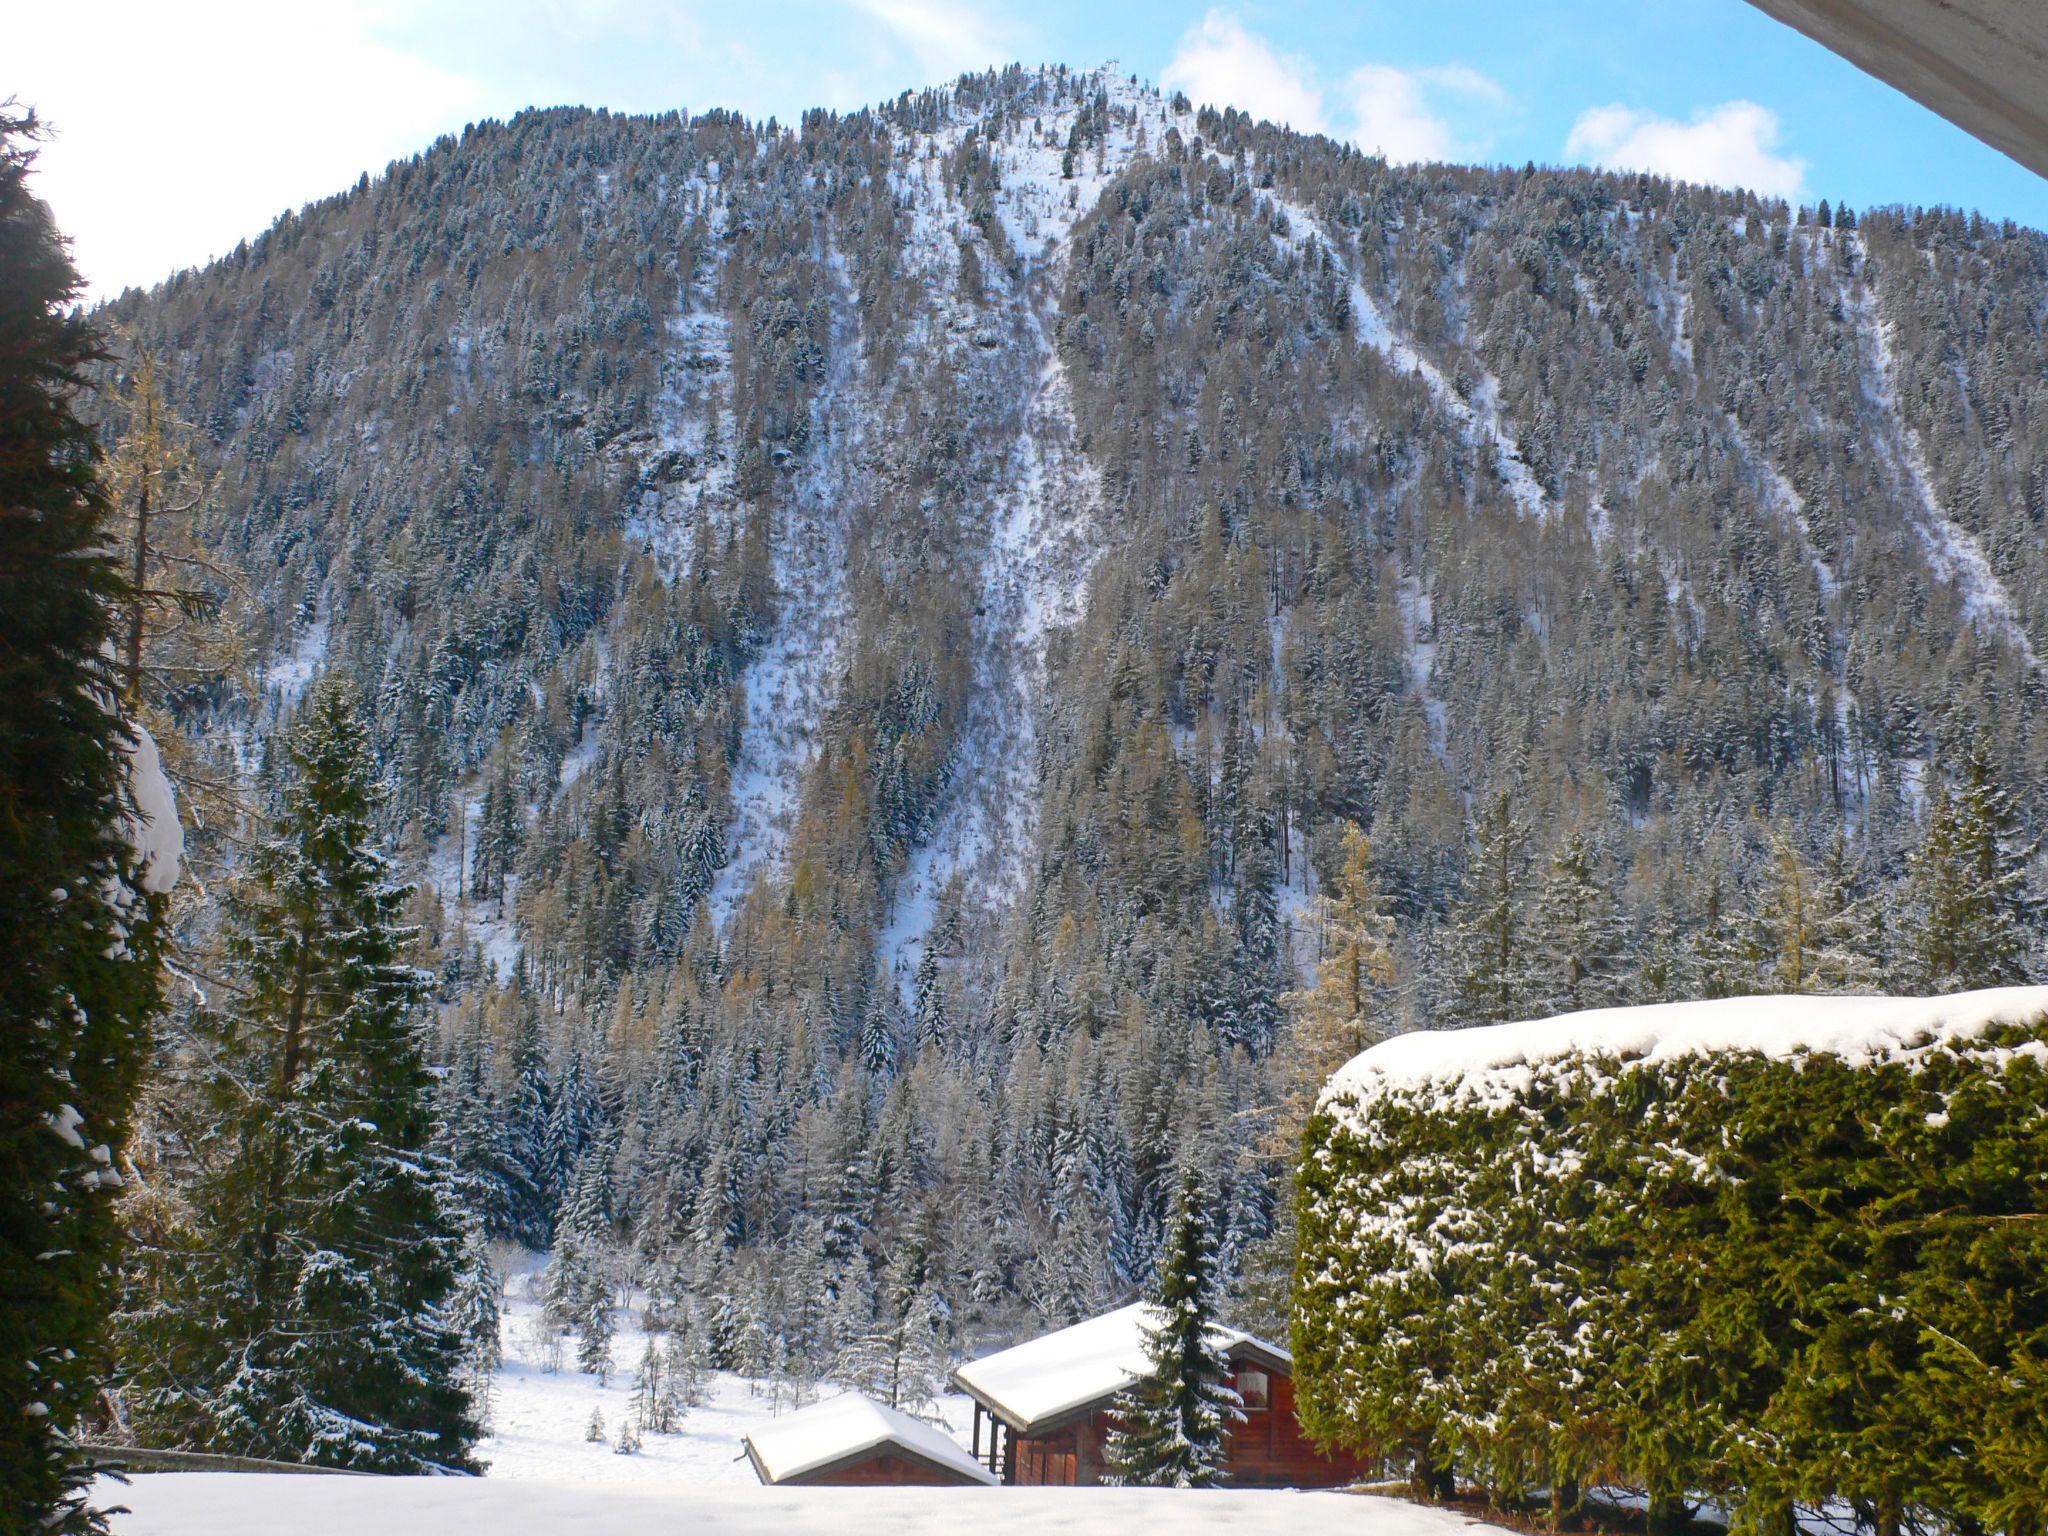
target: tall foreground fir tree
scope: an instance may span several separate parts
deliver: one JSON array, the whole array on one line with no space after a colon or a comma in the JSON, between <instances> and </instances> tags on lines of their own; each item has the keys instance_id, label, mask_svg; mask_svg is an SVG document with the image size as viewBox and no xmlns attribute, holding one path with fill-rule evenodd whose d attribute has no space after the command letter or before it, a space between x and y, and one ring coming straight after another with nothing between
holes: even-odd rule
<instances>
[{"instance_id":1,"label":"tall foreground fir tree","mask_svg":"<svg viewBox=\"0 0 2048 1536\"><path fill-rule=\"evenodd\" d=\"M1148 1374L1117 1398L1113 1409L1117 1424L1105 1446L1116 1483L1126 1486L1214 1487L1222 1477L1227 1426L1244 1418L1238 1393L1229 1385L1230 1368L1215 1339L1215 1239L1204 1206L1198 1178L1191 1169L1184 1176L1155 1283L1147 1299L1157 1328L1147 1339Z\"/></svg>"},{"instance_id":2,"label":"tall foreground fir tree","mask_svg":"<svg viewBox=\"0 0 2048 1536\"><path fill-rule=\"evenodd\" d=\"M288 767L277 834L257 850L229 904L228 948L235 985L225 1006L200 1018L200 1085L211 1133L196 1147L187 1226L146 1256L124 1325L135 1425L150 1440L208 1450L376 1471L472 1470L476 1426L463 1382L465 1342L451 1305L461 1265L453 1172L432 1148L435 1128L418 973L402 961L410 937L397 918L406 891L391 882L374 840L380 790L354 690L331 680L313 691L283 741Z\"/></svg>"},{"instance_id":3,"label":"tall foreground fir tree","mask_svg":"<svg viewBox=\"0 0 2048 1536\"><path fill-rule=\"evenodd\" d=\"M0 1533L84 1529L91 1524L69 1438L98 1389L116 1229L109 1201L120 1182L112 1161L126 1134L146 1051L147 1022L156 1008L161 898L122 835L127 738L113 705L119 682L107 655L124 587L105 554L106 524L92 436L72 411L83 369L98 356L94 332L69 306L80 285L47 210L27 189L34 120L0 106L0 956L0 1366Z\"/></svg>"}]
</instances>

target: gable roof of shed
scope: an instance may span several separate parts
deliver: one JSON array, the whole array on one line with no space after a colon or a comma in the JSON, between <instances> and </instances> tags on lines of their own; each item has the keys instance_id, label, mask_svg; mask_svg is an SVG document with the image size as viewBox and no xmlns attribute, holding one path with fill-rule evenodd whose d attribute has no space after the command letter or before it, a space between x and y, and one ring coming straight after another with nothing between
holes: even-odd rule
<instances>
[{"instance_id":1,"label":"gable roof of shed","mask_svg":"<svg viewBox=\"0 0 2048 1536\"><path fill-rule=\"evenodd\" d=\"M1147 1337L1156 1327L1142 1301L961 1365L953 1374L960 1386L1018 1433L1033 1434L1054 1428L1107 1401L1142 1378L1150 1368L1145 1351ZM1284 1349L1241 1331L1217 1325L1211 1332L1219 1347L1233 1360L1253 1362L1291 1376L1292 1358Z\"/></svg>"},{"instance_id":2,"label":"gable roof of shed","mask_svg":"<svg viewBox=\"0 0 2048 1536\"><path fill-rule=\"evenodd\" d=\"M745 1436L747 1453L763 1483L778 1483L849 1463L877 1450L890 1449L979 1483L994 1484L997 1478L945 1432L859 1394L849 1393L793 1412Z\"/></svg>"}]
</instances>

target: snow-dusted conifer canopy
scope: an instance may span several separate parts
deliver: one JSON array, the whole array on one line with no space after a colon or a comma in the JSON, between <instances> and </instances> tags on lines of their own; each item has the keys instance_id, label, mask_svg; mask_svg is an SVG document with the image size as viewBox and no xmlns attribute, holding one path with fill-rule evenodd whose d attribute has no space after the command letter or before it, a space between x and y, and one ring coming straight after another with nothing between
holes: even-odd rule
<instances>
[{"instance_id":1,"label":"snow-dusted conifer canopy","mask_svg":"<svg viewBox=\"0 0 2048 1536\"><path fill-rule=\"evenodd\" d=\"M1449 1104L1504 1107L1565 1063L1593 1059L1653 1063L1723 1053L1747 1053L1780 1060L1821 1053L1857 1066L1902 1060L1974 1039L1995 1025L2025 1022L2048 1014L2048 986L1999 988L1939 997L1752 996L1583 1011L1549 1018L1456 1030L1414 1032L1388 1039L1360 1054L1332 1075L1321 1096L1320 1107L1363 1106L1392 1094L1430 1094ZM2048 1059L2048 1049L2036 1041L2015 1047L2015 1053Z\"/></svg>"}]
</instances>

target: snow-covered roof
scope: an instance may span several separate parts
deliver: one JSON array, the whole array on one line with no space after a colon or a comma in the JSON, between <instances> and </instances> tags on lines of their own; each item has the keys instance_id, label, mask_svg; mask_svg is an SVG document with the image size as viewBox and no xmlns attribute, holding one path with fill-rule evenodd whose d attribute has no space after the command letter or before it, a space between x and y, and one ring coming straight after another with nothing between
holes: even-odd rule
<instances>
[{"instance_id":1,"label":"snow-covered roof","mask_svg":"<svg viewBox=\"0 0 2048 1536\"><path fill-rule=\"evenodd\" d=\"M1830 1055L1858 1065L1907 1058L1930 1049L1971 1040L1995 1024L2025 1022L2048 1014L2048 987L2009 987L1937 997L1755 996L1584 1011L1549 1018L1464 1029L1407 1033L1379 1043L1338 1069L1323 1089L1322 1102L1365 1103L1390 1092L1427 1091L1468 1102L1503 1103L1532 1085L1539 1068L1569 1057L1599 1056L1653 1062L1714 1053L1753 1053L1781 1060L1805 1053Z\"/></svg>"},{"instance_id":2,"label":"snow-covered roof","mask_svg":"<svg viewBox=\"0 0 2048 1536\"><path fill-rule=\"evenodd\" d=\"M957 1383L1023 1433L1035 1432L1090 1404L1112 1397L1144 1376L1149 1369L1144 1345L1154 1326L1142 1301L959 1366L954 1375ZM1261 1353L1291 1368L1291 1357L1282 1348L1245 1333L1218 1325L1211 1334L1224 1353Z\"/></svg>"},{"instance_id":3,"label":"snow-covered roof","mask_svg":"<svg viewBox=\"0 0 2048 1536\"><path fill-rule=\"evenodd\" d=\"M746 1436L747 1449L764 1482L777 1483L838 1464L885 1445L935 1464L970 1481L993 1485L998 1479L963 1447L941 1430L859 1394L846 1394L793 1412Z\"/></svg>"}]
</instances>

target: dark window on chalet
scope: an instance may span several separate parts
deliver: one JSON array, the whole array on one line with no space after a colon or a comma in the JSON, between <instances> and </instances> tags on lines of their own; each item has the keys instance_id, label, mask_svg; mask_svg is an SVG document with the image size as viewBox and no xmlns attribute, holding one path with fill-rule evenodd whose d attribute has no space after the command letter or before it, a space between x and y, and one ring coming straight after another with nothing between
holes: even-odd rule
<instances>
[{"instance_id":1,"label":"dark window on chalet","mask_svg":"<svg viewBox=\"0 0 2048 1536\"><path fill-rule=\"evenodd\" d=\"M1270 1378L1264 1370L1246 1368L1239 1371L1237 1378L1237 1387L1245 1410L1263 1410L1270 1407Z\"/></svg>"}]
</instances>

